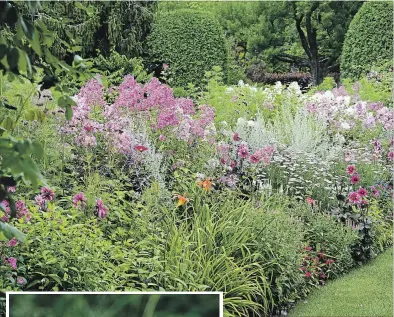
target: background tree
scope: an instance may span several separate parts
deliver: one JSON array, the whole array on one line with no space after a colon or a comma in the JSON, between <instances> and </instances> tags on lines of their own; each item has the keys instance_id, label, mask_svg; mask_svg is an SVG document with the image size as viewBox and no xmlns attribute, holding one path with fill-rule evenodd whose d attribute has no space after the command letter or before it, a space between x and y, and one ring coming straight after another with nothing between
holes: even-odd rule
<instances>
[{"instance_id":1,"label":"background tree","mask_svg":"<svg viewBox=\"0 0 394 317\"><path fill-rule=\"evenodd\" d=\"M84 3L88 9L86 10L81 10L81 4L77 1L44 1L35 13L31 14L26 8L26 3L20 3L20 9L23 10L24 15L29 17L34 23L44 22L49 28L55 32L55 42L52 48L52 52L60 58L65 58L71 42L74 48L78 48L84 57L91 57L96 56L98 51L105 56L109 56L112 47L119 53L128 57L133 57L141 55L143 51L143 42L150 31L157 3L156 1L133 1L129 0L123 1L85 1ZM83 39L78 42L77 38Z\"/></svg>"},{"instance_id":2,"label":"background tree","mask_svg":"<svg viewBox=\"0 0 394 317\"><path fill-rule=\"evenodd\" d=\"M331 1L312 1L310 2L287 2L285 7L289 15L289 18L297 30L300 42L304 51L304 55L300 56L284 53L277 54L276 58L281 61L287 62L302 67L307 67L311 70L312 76L313 84L317 85L321 83L324 77L328 72L339 71L339 58L341 54L341 48L349 25L352 19L362 4L362 1L347 1L343 2Z\"/></svg>"}]
</instances>

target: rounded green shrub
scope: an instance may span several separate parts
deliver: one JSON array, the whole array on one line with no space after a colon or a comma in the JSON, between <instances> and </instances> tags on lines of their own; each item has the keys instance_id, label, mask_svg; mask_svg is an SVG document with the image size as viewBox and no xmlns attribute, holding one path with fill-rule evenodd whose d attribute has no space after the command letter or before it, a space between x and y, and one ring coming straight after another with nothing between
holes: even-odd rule
<instances>
[{"instance_id":1,"label":"rounded green shrub","mask_svg":"<svg viewBox=\"0 0 394 317\"><path fill-rule=\"evenodd\" d=\"M165 63L169 65L168 74L169 81L168 82L171 86L186 87L188 83L192 83L196 85L200 85L206 71L210 71L214 65L222 68L226 81L228 68L228 49L226 40L222 30L218 22L211 16L201 12L192 10L178 10L173 12L164 13L157 16L153 30L148 39L148 44L150 59L156 63Z\"/></svg>"},{"instance_id":2,"label":"rounded green shrub","mask_svg":"<svg viewBox=\"0 0 394 317\"><path fill-rule=\"evenodd\" d=\"M341 62L341 67L342 77L346 78L357 79L375 67L379 67L393 59L393 2L366 2L360 9L352 21L347 32L343 47Z\"/></svg>"}]
</instances>

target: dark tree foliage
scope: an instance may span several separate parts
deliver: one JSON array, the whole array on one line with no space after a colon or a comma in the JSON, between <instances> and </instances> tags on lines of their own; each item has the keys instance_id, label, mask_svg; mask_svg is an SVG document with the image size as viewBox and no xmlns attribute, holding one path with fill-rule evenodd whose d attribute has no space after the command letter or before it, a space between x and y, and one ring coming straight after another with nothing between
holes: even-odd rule
<instances>
[{"instance_id":1,"label":"dark tree foliage","mask_svg":"<svg viewBox=\"0 0 394 317\"><path fill-rule=\"evenodd\" d=\"M305 54L304 56L297 56L285 53L277 54L276 58L281 61L291 63L297 66L310 68L312 75L312 80L314 85L320 84L327 73L339 70L339 60L341 52L341 48L345 37L346 31L352 19L362 4L361 1L310 1L306 2L288 2L286 7L289 14L298 33L299 39Z\"/></svg>"},{"instance_id":2,"label":"dark tree foliage","mask_svg":"<svg viewBox=\"0 0 394 317\"><path fill-rule=\"evenodd\" d=\"M52 48L52 52L60 58L66 58L68 45L71 44L80 50L82 56L87 57L91 57L96 56L98 51L105 56L109 56L112 47L119 53L128 57L132 57L141 55L144 49L143 42L150 31L157 3L156 1L133 1L129 0L121 1L84 1L84 6L89 9L83 9L78 5L78 1L68 1L44 1L33 16L26 8L26 3L20 3L20 9L34 22L42 21L52 30L55 32L56 39Z\"/></svg>"}]
</instances>

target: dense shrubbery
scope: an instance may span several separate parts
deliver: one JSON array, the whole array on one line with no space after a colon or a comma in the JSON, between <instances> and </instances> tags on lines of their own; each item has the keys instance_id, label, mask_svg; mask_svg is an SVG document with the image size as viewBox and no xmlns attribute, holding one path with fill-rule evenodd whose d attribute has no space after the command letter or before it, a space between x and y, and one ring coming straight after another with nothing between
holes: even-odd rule
<instances>
[{"instance_id":1,"label":"dense shrubbery","mask_svg":"<svg viewBox=\"0 0 394 317\"><path fill-rule=\"evenodd\" d=\"M341 60L341 71L344 78L358 79L376 67L380 67L393 59L393 6L391 2L377 2L369 1L364 4L355 16L349 27L343 46L343 50Z\"/></svg>"},{"instance_id":2,"label":"dense shrubbery","mask_svg":"<svg viewBox=\"0 0 394 317\"><path fill-rule=\"evenodd\" d=\"M188 83L199 84L204 75L205 71L209 71L214 66L219 66L222 68L226 79L228 67L228 52L226 40L218 23L214 18L207 14L191 10L181 10L173 12L161 14L156 18L153 30L148 39L148 44L150 52L150 59L154 62L161 64L166 63L169 67L169 83L173 86L179 86L186 87Z\"/></svg>"}]
</instances>

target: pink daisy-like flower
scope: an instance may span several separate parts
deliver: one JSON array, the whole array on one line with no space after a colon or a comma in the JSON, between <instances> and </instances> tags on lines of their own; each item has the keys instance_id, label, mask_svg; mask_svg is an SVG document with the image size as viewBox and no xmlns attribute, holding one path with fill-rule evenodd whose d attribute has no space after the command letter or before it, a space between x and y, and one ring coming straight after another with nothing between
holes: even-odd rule
<instances>
[{"instance_id":1,"label":"pink daisy-like flower","mask_svg":"<svg viewBox=\"0 0 394 317\"><path fill-rule=\"evenodd\" d=\"M368 195L368 191L365 189L361 187L357 192L361 197L364 197Z\"/></svg>"},{"instance_id":2,"label":"pink daisy-like flower","mask_svg":"<svg viewBox=\"0 0 394 317\"><path fill-rule=\"evenodd\" d=\"M105 218L107 215L108 210L104 205L101 199L96 199L96 212L97 216L101 219Z\"/></svg>"},{"instance_id":3,"label":"pink daisy-like flower","mask_svg":"<svg viewBox=\"0 0 394 317\"><path fill-rule=\"evenodd\" d=\"M144 151L148 150L148 148L142 145L137 145L133 147L135 148L134 149L140 152L144 152Z\"/></svg>"},{"instance_id":4,"label":"pink daisy-like flower","mask_svg":"<svg viewBox=\"0 0 394 317\"><path fill-rule=\"evenodd\" d=\"M353 174L350 181L351 181L352 184L357 184L360 180L360 176L357 174Z\"/></svg>"},{"instance_id":5,"label":"pink daisy-like flower","mask_svg":"<svg viewBox=\"0 0 394 317\"><path fill-rule=\"evenodd\" d=\"M85 197L83 192L81 192L77 194L73 197L73 204L74 208L77 208L79 203L82 208L85 207L86 203L86 197Z\"/></svg>"},{"instance_id":6,"label":"pink daisy-like flower","mask_svg":"<svg viewBox=\"0 0 394 317\"><path fill-rule=\"evenodd\" d=\"M254 164L256 164L260 162L262 158L255 153L255 154L251 155L249 158L250 162Z\"/></svg>"},{"instance_id":7,"label":"pink daisy-like flower","mask_svg":"<svg viewBox=\"0 0 394 317\"><path fill-rule=\"evenodd\" d=\"M351 175L353 175L356 171L356 167L353 165L348 165L346 169L348 174Z\"/></svg>"},{"instance_id":8,"label":"pink daisy-like flower","mask_svg":"<svg viewBox=\"0 0 394 317\"><path fill-rule=\"evenodd\" d=\"M16 269L17 269L17 259L13 257L9 257L6 261L11 267L11 268Z\"/></svg>"},{"instance_id":9,"label":"pink daisy-like flower","mask_svg":"<svg viewBox=\"0 0 394 317\"><path fill-rule=\"evenodd\" d=\"M249 154L247 145L243 144L242 143L239 147L238 152L238 156L240 156L242 158L247 158Z\"/></svg>"},{"instance_id":10,"label":"pink daisy-like flower","mask_svg":"<svg viewBox=\"0 0 394 317\"><path fill-rule=\"evenodd\" d=\"M233 136L233 141L235 141L236 142L241 140L241 139L238 133L235 133Z\"/></svg>"},{"instance_id":11,"label":"pink daisy-like flower","mask_svg":"<svg viewBox=\"0 0 394 317\"><path fill-rule=\"evenodd\" d=\"M355 204L360 203L361 199L360 195L356 192L351 192L348 197L348 198L350 202Z\"/></svg>"},{"instance_id":12,"label":"pink daisy-like flower","mask_svg":"<svg viewBox=\"0 0 394 317\"><path fill-rule=\"evenodd\" d=\"M12 238L8 243L9 248L10 247L13 247L17 245L18 241L16 238Z\"/></svg>"},{"instance_id":13,"label":"pink daisy-like flower","mask_svg":"<svg viewBox=\"0 0 394 317\"><path fill-rule=\"evenodd\" d=\"M163 135L160 135L159 137L159 141L165 141L166 139L167 138Z\"/></svg>"},{"instance_id":14,"label":"pink daisy-like flower","mask_svg":"<svg viewBox=\"0 0 394 317\"><path fill-rule=\"evenodd\" d=\"M54 192L54 191L47 187L42 187L41 190L41 195L44 200L51 201L53 200L55 195Z\"/></svg>"}]
</instances>

